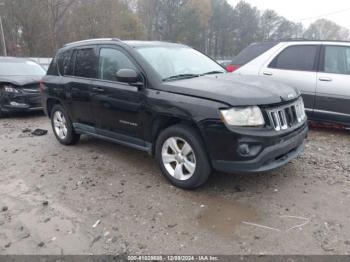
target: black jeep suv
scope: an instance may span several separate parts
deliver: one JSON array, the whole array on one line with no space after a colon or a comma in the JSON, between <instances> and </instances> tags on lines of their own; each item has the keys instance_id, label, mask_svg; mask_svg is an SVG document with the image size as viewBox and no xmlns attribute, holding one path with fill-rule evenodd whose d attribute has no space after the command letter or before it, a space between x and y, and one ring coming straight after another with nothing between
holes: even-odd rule
<instances>
[{"instance_id":1,"label":"black jeep suv","mask_svg":"<svg viewBox=\"0 0 350 262\"><path fill-rule=\"evenodd\" d=\"M199 187L207 180L213 169L226 172L262 172L280 167L296 157L303 151L308 129L302 98L296 89L261 78L234 75L228 73L217 63L203 54L184 45L160 42L122 41L115 39L95 39L68 44L59 50L50 67L47 76L43 78L42 102L51 121L54 133L59 142L66 145L76 144L82 134L86 134L141 150L155 156L164 175L176 186L189 189Z\"/></svg>"}]
</instances>

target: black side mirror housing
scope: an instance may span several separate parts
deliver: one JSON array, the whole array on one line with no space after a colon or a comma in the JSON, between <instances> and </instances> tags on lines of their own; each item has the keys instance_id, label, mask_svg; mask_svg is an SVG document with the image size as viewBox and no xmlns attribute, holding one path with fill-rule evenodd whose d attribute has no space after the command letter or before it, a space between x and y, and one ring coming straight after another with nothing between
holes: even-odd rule
<instances>
[{"instance_id":1,"label":"black side mirror housing","mask_svg":"<svg viewBox=\"0 0 350 262\"><path fill-rule=\"evenodd\" d=\"M116 73L117 81L130 84L134 84L138 82L139 78L138 74L135 70L131 69L121 69Z\"/></svg>"}]
</instances>

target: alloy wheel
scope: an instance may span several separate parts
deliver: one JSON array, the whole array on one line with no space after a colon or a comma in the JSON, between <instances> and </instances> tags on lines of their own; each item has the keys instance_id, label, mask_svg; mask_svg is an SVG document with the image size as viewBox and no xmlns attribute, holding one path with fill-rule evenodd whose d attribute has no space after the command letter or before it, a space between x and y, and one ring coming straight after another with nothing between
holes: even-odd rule
<instances>
[{"instance_id":1,"label":"alloy wheel","mask_svg":"<svg viewBox=\"0 0 350 262\"><path fill-rule=\"evenodd\" d=\"M54 128L55 132L59 138L63 140L67 137L68 131L66 119L61 111L56 111L54 114L53 123L54 121Z\"/></svg>"},{"instance_id":2,"label":"alloy wheel","mask_svg":"<svg viewBox=\"0 0 350 262\"><path fill-rule=\"evenodd\" d=\"M162 148L162 161L164 166L169 174L174 178L178 180L183 181L190 179L194 175L196 168L196 157L194 152L190 144L183 139L178 137L171 137L165 141Z\"/></svg>"}]
</instances>

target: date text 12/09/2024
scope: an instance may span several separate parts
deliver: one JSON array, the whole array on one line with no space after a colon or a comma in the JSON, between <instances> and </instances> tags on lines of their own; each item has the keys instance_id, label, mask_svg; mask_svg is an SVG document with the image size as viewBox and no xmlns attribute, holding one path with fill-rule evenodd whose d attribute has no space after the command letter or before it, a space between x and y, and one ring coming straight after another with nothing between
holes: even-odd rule
<instances>
[{"instance_id":1,"label":"date text 12/09/2024","mask_svg":"<svg viewBox=\"0 0 350 262\"><path fill-rule=\"evenodd\" d=\"M153 256L149 255L151 256L128 256L127 259L129 261L219 261L219 258L215 256L207 256L203 255L197 256L173 256L175 255L169 256L163 256L161 255L157 256Z\"/></svg>"}]
</instances>

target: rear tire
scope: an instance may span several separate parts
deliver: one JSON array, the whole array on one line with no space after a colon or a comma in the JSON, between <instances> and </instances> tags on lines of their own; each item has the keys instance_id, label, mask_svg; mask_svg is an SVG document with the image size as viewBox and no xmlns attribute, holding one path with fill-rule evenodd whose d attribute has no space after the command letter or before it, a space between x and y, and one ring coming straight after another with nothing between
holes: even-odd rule
<instances>
[{"instance_id":1,"label":"rear tire","mask_svg":"<svg viewBox=\"0 0 350 262\"><path fill-rule=\"evenodd\" d=\"M75 133L72 122L71 121L68 115L65 111L62 106L58 104L54 106L51 112L51 122L53 131L57 139L61 144L66 145L73 145L77 143L80 139L80 134Z\"/></svg>"},{"instance_id":2,"label":"rear tire","mask_svg":"<svg viewBox=\"0 0 350 262\"><path fill-rule=\"evenodd\" d=\"M176 125L164 130L159 136L156 143L156 158L163 173L168 180L174 185L180 188L187 189L195 189L203 185L208 179L211 173L211 166L204 145L200 136L193 128L183 125Z\"/></svg>"}]
</instances>

